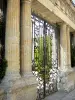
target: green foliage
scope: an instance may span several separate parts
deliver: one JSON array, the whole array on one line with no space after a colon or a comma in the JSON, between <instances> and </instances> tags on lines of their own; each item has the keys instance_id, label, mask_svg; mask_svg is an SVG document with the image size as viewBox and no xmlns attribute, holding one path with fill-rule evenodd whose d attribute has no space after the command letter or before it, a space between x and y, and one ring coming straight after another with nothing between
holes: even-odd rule
<instances>
[{"instance_id":1,"label":"green foliage","mask_svg":"<svg viewBox=\"0 0 75 100\"><path fill-rule=\"evenodd\" d=\"M34 61L35 59L34 63L35 62L34 66L34 70L38 72L39 75L42 79L46 78L45 79L47 83L50 77L50 70L52 67L52 41L50 36L46 36L45 41L45 49L44 46L44 42L43 37L39 37L38 41L37 45L38 43L38 46L36 46L34 56ZM44 52L44 50L45 50L45 51Z\"/></svg>"},{"instance_id":2,"label":"green foliage","mask_svg":"<svg viewBox=\"0 0 75 100\"><path fill-rule=\"evenodd\" d=\"M2 80L5 75L6 70L7 66L7 61L4 59L0 59L0 82Z\"/></svg>"},{"instance_id":3,"label":"green foliage","mask_svg":"<svg viewBox=\"0 0 75 100\"><path fill-rule=\"evenodd\" d=\"M5 51L4 53L5 49L4 47L5 43L4 45L5 37L5 28L3 20L1 23L0 21L0 43L2 46L0 49L0 83L1 81L5 75L6 70L7 66L7 62L4 56L5 56Z\"/></svg>"},{"instance_id":4,"label":"green foliage","mask_svg":"<svg viewBox=\"0 0 75 100\"><path fill-rule=\"evenodd\" d=\"M72 67L75 67L75 46L72 46L71 49L71 59Z\"/></svg>"}]
</instances>

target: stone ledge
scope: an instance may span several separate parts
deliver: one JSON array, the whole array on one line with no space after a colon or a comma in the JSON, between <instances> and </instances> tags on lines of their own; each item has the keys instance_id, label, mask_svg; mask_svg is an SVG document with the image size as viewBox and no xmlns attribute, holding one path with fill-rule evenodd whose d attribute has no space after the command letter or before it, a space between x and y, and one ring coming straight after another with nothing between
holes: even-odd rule
<instances>
[{"instance_id":1,"label":"stone ledge","mask_svg":"<svg viewBox=\"0 0 75 100\"><path fill-rule=\"evenodd\" d=\"M20 88L33 86L37 86L38 82L36 81L36 77L32 74L28 75L26 74L25 76L15 80L11 80L7 82L5 83L7 84L2 84L0 85L0 89L3 89L5 93L6 92L8 92L6 91L11 92Z\"/></svg>"},{"instance_id":2,"label":"stone ledge","mask_svg":"<svg viewBox=\"0 0 75 100\"><path fill-rule=\"evenodd\" d=\"M37 94L37 83L36 78L32 73L30 74L25 74L24 77L22 77L16 80L8 81L8 85L6 84L2 84L6 86L2 86L2 85L1 83L0 88L3 92L4 90L4 94L1 95L0 100L22 100L20 99L25 100L36 100ZM2 91L1 93L3 93Z\"/></svg>"},{"instance_id":3,"label":"stone ledge","mask_svg":"<svg viewBox=\"0 0 75 100\"><path fill-rule=\"evenodd\" d=\"M35 77L34 76L32 77L27 78L29 77L22 77L19 81L18 79L17 83L14 84L12 88L12 92L14 90L20 89L18 88L23 88L28 87L37 86L38 82L37 82Z\"/></svg>"}]
</instances>

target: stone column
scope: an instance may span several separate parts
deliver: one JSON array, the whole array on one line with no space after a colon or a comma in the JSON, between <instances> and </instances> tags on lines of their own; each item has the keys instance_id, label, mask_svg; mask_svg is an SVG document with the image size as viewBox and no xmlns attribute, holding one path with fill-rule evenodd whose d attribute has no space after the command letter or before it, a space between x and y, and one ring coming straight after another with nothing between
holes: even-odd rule
<instances>
[{"instance_id":1,"label":"stone column","mask_svg":"<svg viewBox=\"0 0 75 100\"><path fill-rule=\"evenodd\" d=\"M6 81L8 85L8 81L11 80L15 80L20 78L20 73L19 75L20 69L20 60L19 56L20 58L19 51L19 47L20 43L19 45L20 37L20 31L19 30L20 26L19 28L20 24L20 0L7 0L7 10L6 23L6 27L5 42L5 57L8 63L8 68L7 66L6 74L4 80L5 83Z\"/></svg>"},{"instance_id":2,"label":"stone column","mask_svg":"<svg viewBox=\"0 0 75 100\"><path fill-rule=\"evenodd\" d=\"M73 82L70 75L72 75L71 61L71 57L70 46L70 28L66 23L62 23L61 25L60 32L60 69L59 73L60 71L59 77L60 75L60 81L59 88L64 90L69 91L74 88L74 80Z\"/></svg>"},{"instance_id":3,"label":"stone column","mask_svg":"<svg viewBox=\"0 0 75 100\"><path fill-rule=\"evenodd\" d=\"M71 49L70 36L70 28L71 27L67 26L67 63L68 69L71 69Z\"/></svg>"},{"instance_id":4,"label":"stone column","mask_svg":"<svg viewBox=\"0 0 75 100\"><path fill-rule=\"evenodd\" d=\"M22 79L23 79L25 84L23 85L25 86L24 89L24 93L26 93L26 95L25 95L23 100L36 100L37 92L37 87L36 89L37 85L36 78L33 76L32 71L32 39L31 24L31 0L21 0L21 71Z\"/></svg>"},{"instance_id":5,"label":"stone column","mask_svg":"<svg viewBox=\"0 0 75 100\"><path fill-rule=\"evenodd\" d=\"M32 62L31 56L32 52L31 53L32 49L32 40L31 25L31 0L22 0L21 5L22 3L21 8L21 74L24 76L27 72L28 74L31 73L32 69L31 65L32 67L32 65L31 61Z\"/></svg>"},{"instance_id":6,"label":"stone column","mask_svg":"<svg viewBox=\"0 0 75 100\"><path fill-rule=\"evenodd\" d=\"M71 66L71 62L69 61L71 61L70 52L70 31L68 26L64 23L61 25L60 34L60 67L63 71L67 71Z\"/></svg>"}]
</instances>

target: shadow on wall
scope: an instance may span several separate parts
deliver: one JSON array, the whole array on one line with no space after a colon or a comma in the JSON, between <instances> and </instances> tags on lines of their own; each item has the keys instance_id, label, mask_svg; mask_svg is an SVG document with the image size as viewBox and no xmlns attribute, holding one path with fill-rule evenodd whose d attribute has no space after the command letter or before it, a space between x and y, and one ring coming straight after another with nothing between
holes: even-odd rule
<instances>
[{"instance_id":1,"label":"shadow on wall","mask_svg":"<svg viewBox=\"0 0 75 100\"><path fill-rule=\"evenodd\" d=\"M71 34L71 66L74 67L75 67L75 38L74 34Z\"/></svg>"}]
</instances>

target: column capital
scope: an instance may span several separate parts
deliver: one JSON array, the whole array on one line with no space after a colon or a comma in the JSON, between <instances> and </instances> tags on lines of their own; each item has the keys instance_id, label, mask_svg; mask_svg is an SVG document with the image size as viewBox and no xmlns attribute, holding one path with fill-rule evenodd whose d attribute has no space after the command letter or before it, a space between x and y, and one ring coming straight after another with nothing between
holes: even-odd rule
<instances>
[{"instance_id":1,"label":"column capital","mask_svg":"<svg viewBox=\"0 0 75 100\"><path fill-rule=\"evenodd\" d=\"M65 25L69 30L70 28L70 27L67 23L63 22L59 23L61 27L63 25Z\"/></svg>"},{"instance_id":2,"label":"column capital","mask_svg":"<svg viewBox=\"0 0 75 100\"><path fill-rule=\"evenodd\" d=\"M22 6L21 13L21 70L22 74L20 75L23 75L27 72L31 72L32 71L31 62L32 64L31 53L32 49L31 51L32 44L32 40L31 25L31 1L33 0L20 0L22 1L22 5L21 8ZM28 41L30 42L27 42Z\"/></svg>"},{"instance_id":3,"label":"column capital","mask_svg":"<svg viewBox=\"0 0 75 100\"><path fill-rule=\"evenodd\" d=\"M67 25L67 30L70 34L70 27L71 26Z\"/></svg>"},{"instance_id":4,"label":"column capital","mask_svg":"<svg viewBox=\"0 0 75 100\"><path fill-rule=\"evenodd\" d=\"M61 22L60 25L63 26L61 25L66 25L67 27L67 23L63 22Z\"/></svg>"},{"instance_id":5,"label":"column capital","mask_svg":"<svg viewBox=\"0 0 75 100\"><path fill-rule=\"evenodd\" d=\"M66 26L67 28L67 23L66 23L63 21L56 24L60 25L60 28L62 26Z\"/></svg>"},{"instance_id":6,"label":"column capital","mask_svg":"<svg viewBox=\"0 0 75 100\"><path fill-rule=\"evenodd\" d=\"M31 3L33 1L31 0L21 0L21 3Z\"/></svg>"}]
</instances>

